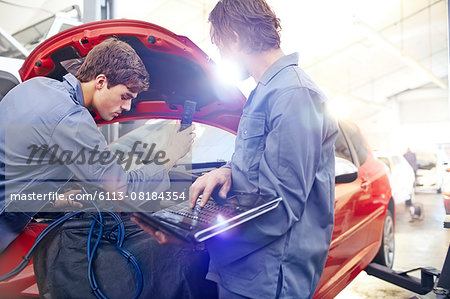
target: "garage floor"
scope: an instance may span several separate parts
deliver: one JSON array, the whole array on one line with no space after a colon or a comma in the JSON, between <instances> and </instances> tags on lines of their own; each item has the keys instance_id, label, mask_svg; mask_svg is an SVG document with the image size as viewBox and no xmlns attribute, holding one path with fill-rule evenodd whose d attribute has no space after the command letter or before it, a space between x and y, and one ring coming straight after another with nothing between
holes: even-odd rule
<instances>
[{"instance_id":1,"label":"garage floor","mask_svg":"<svg viewBox=\"0 0 450 299\"><path fill-rule=\"evenodd\" d=\"M395 254L394 269L400 271L407 270L422 266L430 266L441 270L450 240L450 229L443 229L443 220L445 216L445 211L441 194L431 193L417 193L414 203L422 204L425 212L423 220L416 220L412 222L408 211L405 207L403 203L397 203L396 207ZM410 298L416 296L419 298L437 298L432 292L426 295L421 296L371 276L368 276L364 271L335 298L343 299L364 298Z\"/></svg>"}]
</instances>

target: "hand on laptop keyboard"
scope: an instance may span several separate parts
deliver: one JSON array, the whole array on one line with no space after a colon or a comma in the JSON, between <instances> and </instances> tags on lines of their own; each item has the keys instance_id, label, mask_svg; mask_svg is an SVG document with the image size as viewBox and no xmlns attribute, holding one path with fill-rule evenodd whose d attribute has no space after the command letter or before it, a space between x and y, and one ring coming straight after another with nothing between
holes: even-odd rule
<instances>
[{"instance_id":1,"label":"hand on laptop keyboard","mask_svg":"<svg viewBox=\"0 0 450 299\"><path fill-rule=\"evenodd\" d=\"M189 198L192 209L199 198L200 194L204 194L201 199L200 206L203 207L209 199L214 190L217 189L216 199L221 198L226 198L226 195L230 189L231 185L231 169L226 167L221 167L210 172L200 177L194 182L190 188L189 193Z\"/></svg>"}]
</instances>

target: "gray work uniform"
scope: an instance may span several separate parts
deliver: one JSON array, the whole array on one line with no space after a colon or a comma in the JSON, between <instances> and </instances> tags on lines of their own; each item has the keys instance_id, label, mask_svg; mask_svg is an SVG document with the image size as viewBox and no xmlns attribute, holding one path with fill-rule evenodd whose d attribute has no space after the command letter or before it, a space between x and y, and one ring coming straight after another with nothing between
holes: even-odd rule
<instances>
[{"instance_id":1,"label":"gray work uniform","mask_svg":"<svg viewBox=\"0 0 450 299\"><path fill-rule=\"evenodd\" d=\"M87 158L79 163L27 163L32 149L29 145L46 146L58 145L58 155L66 150L76 154L84 150L86 154L93 150L101 152L109 151L105 139L98 129L92 116L85 106L80 83L72 74L66 74L61 82L53 79L41 77L30 79L11 90L0 103L0 253L16 238L32 218L46 202L42 201L27 202L20 211L8 212L5 198L9 198L10 194L34 193L44 193L55 191L73 175L80 179L102 187L108 184L113 186L115 190L126 193L163 190L169 188L170 182L164 165L148 164L137 170L126 172L119 163L89 163ZM43 161L48 161L51 155L50 151Z\"/></svg>"},{"instance_id":2,"label":"gray work uniform","mask_svg":"<svg viewBox=\"0 0 450 299\"><path fill-rule=\"evenodd\" d=\"M298 54L291 54L276 61L263 75L246 102L239 125L234 152L230 166L232 170L232 190L236 192L258 192L274 196L280 196L284 199L279 207L247 224L231 235L218 237L207 244L211 260L207 278L217 282L221 287L232 293L251 298L308 298L312 296L320 278L325 264L331 240L334 221L334 144L337 133L337 122L327 114L324 105L326 98L316 85L297 65Z\"/></svg>"}]
</instances>

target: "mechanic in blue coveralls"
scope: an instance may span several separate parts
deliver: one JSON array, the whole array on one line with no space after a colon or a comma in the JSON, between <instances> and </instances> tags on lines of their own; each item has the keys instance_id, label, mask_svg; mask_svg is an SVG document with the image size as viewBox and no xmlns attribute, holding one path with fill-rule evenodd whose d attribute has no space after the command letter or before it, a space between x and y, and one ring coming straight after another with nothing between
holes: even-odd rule
<instances>
[{"instance_id":1,"label":"mechanic in blue coveralls","mask_svg":"<svg viewBox=\"0 0 450 299\"><path fill-rule=\"evenodd\" d=\"M78 154L98 153L95 160L105 154L109 160L112 155L91 114L95 109L103 119L109 121L130 109L132 100L140 92L148 89L148 74L142 61L130 45L117 39L107 39L91 50L75 76L70 73L64 76L62 81L43 77L37 77L26 81L11 90L0 103L0 255L22 231L35 215L48 201L43 200L25 201L12 210L12 201L8 201L11 194L46 194L50 191L56 191L74 175L80 179L100 187L106 191L127 193L154 190L166 190L170 184L168 172L175 162L189 151L195 136L192 125L188 130L177 133L176 125L171 140L175 145L168 147L166 154L170 161L164 165L148 164L137 170L125 171L120 163L90 163L89 158ZM65 163L59 160L55 163L51 162L55 156L62 157L65 153L72 153L79 158L73 163ZM34 145L41 149L39 153L30 159Z\"/></svg>"},{"instance_id":2,"label":"mechanic in blue coveralls","mask_svg":"<svg viewBox=\"0 0 450 299\"><path fill-rule=\"evenodd\" d=\"M257 83L245 105L238 129L234 154L229 165L210 172L197 179L189 190L192 207L200 194L204 193L199 205L204 206L214 188L220 187L220 196L225 198L229 191L242 192L255 192L283 198L282 204L276 209L242 227L233 237L208 242L207 246L211 259L207 278L218 283L219 298L310 298L314 293L322 273L331 241L334 219L334 143L337 133L337 123L325 111L326 97L298 65L298 54L285 55L280 48L280 21L264 0L220 0L210 14L212 42L217 45L223 58L230 58L245 68ZM162 243L171 242L170 237L144 226L146 230Z\"/></svg>"}]
</instances>

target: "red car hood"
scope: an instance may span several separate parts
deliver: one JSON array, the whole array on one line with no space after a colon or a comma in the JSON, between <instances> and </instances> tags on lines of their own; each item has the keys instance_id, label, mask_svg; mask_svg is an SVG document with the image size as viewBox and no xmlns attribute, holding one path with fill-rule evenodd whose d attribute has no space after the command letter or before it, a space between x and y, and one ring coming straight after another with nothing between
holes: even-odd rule
<instances>
[{"instance_id":1,"label":"red car hood","mask_svg":"<svg viewBox=\"0 0 450 299\"><path fill-rule=\"evenodd\" d=\"M215 65L204 52L186 37L177 35L159 26L142 21L128 20L109 20L90 23L68 29L48 39L41 44L28 56L19 72L23 81L38 76L45 76L61 80L67 72L67 61L80 60L96 45L109 37L114 36L129 43L136 51L143 61L150 76L150 89L139 94L130 111L113 120L112 122L140 119L157 118L175 119L180 118L183 104L185 100L192 100L197 102L197 110L194 116L194 121L209 124L232 132L236 132L239 120L245 100L244 96L236 87L222 85L216 76ZM107 123L99 117L95 117L97 124Z\"/></svg>"}]
</instances>

